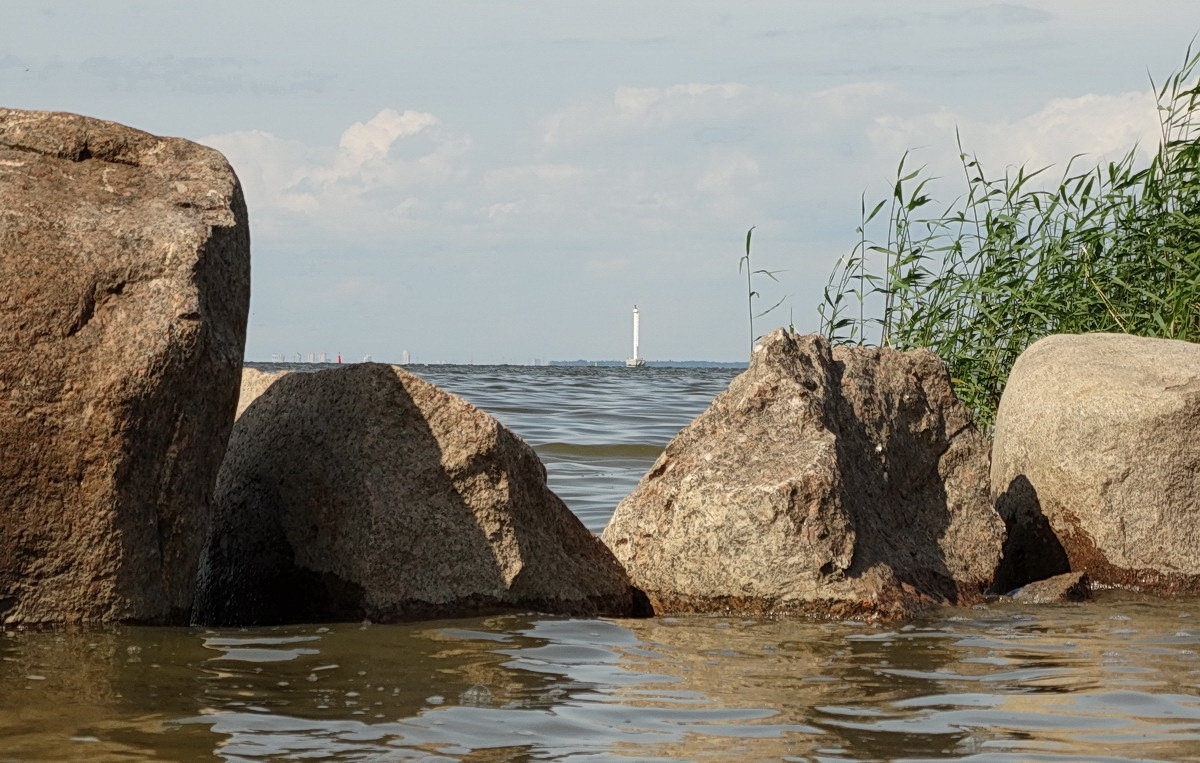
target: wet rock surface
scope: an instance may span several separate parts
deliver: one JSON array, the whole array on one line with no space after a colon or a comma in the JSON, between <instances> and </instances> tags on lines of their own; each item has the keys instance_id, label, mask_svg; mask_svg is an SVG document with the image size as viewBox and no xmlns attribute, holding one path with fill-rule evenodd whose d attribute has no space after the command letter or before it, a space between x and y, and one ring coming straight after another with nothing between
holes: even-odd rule
<instances>
[{"instance_id":1,"label":"wet rock surface","mask_svg":"<svg viewBox=\"0 0 1200 763\"><path fill-rule=\"evenodd\" d=\"M988 500L988 448L963 405L954 397L944 364L930 351L900 352L876 349L831 349L821 336L799 336L780 330L766 337L756 349L750 367L671 443L635 491L617 509L603 537L659 613L696 611L775 612L840 617L893 618L943 604L969 604L981 601L1000 556L1004 527Z\"/></svg>"},{"instance_id":2,"label":"wet rock surface","mask_svg":"<svg viewBox=\"0 0 1200 763\"><path fill-rule=\"evenodd\" d=\"M1091 582L1086 572L1071 572L1028 584L1013 592L1012 596L1014 600L1024 603L1037 604L1077 602L1091 599Z\"/></svg>"},{"instance_id":3,"label":"wet rock surface","mask_svg":"<svg viewBox=\"0 0 1200 763\"><path fill-rule=\"evenodd\" d=\"M0 623L35 623L125 621L154 623L187 622L198 555L210 522L210 495L232 421L243 349L249 294L249 238L245 205L236 175L219 152L182 139L159 137L121 125L71 114L0 109L0 282L0 464Z\"/></svg>"},{"instance_id":4,"label":"wet rock surface","mask_svg":"<svg viewBox=\"0 0 1200 763\"><path fill-rule=\"evenodd\" d=\"M388 621L517 608L561 613L627 615L635 612L636 599L624 572L608 550L546 486L544 468L531 448L485 412L399 368L380 364L359 364L334 370L288 374L269 387L236 423L216 491L217 518L200 577L196 619L203 623L236 624L361 619Z\"/></svg>"},{"instance_id":5,"label":"wet rock surface","mask_svg":"<svg viewBox=\"0 0 1200 763\"><path fill-rule=\"evenodd\" d=\"M1095 583L1164 593L1200 591L1200 385L1200 344L1108 334L1055 335L1034 343L1017 359L998 409L993 451L992 482L998 509L1011 527L1001 582L1011 586L1068 569L1087 573Z\"/></svg>"}]
</instances>

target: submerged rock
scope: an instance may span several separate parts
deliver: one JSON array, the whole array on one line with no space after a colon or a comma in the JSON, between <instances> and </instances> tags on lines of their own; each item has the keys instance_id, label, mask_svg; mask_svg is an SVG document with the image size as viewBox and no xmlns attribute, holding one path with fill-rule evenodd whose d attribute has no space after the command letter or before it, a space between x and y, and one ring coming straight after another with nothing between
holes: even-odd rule
<instances>
[{"instance_id":1,"label":"submerged rock","mask_svg":"<svg viewBox=\"0 0 1200 763\"><path fill-rule=\"evenodd\" d=\"M0 109L0 330L0 407L0 623L132 621L154 623L187 622L198 555L209 528L211 492L232 421L244 342L249 293L249 239L245 207L237 177L219 152L178 138L162 138L110 122L70 114Z\"/></svg>"},{"instance_id":2,"label":"submerged rock","mask_svg":"<svg viewBox=\"0 0 1200 763\"><path fill-rule=\"evenodd\" d=\"M485 412L395 366L360 364L322 372L288 374L269 387L237 420L216 490L217 517L200 578L196 619L206 624L246 624L365 618L381 621L517 608L563 613L627 615L634 612L634 593L624 572L608 550L546 486L544 468L531 448Z\"/></svg>"},{"instance_id":3,"label":"submerged rock","mask_svg":"<svg viewBox=\"0 0 1200 763\"><path fill-rule=\"evenodd\" d=\"M944 364L932 352L858 348L834 350L819 336L798 336L779 330L761 340L749 368L670 444L634 492L619 505L603 537L659 613L693 611L779 612L841 617L896 617L941 604L970 604L981 600L999 559L1004 527L988 501L988 449L965 407L954 396Z\"/></svg>"},{"instance_id":4,"label":"submerged rock","mask_svg":"<svg viewBox=\"0 0 1200 763\"><path fill-rule=\"evenodd\" d=\"M1025 585L1012 594L1014 600L1024 603L1036 604L1077 602L1091 599L1091 582L1086 572L1073 572L1059 575Z\"/></svg>"},{"instance_id":5,"label":"submerged rock","mask_svg":"<svg viewBox=\"0 0 1200 763\"><path fill-rule=\"evenodd\" d=\"M1016 361L999 405L993 447L992 486L998 509L1011 526L1002 583L1013 586L1066 569L1087 572L1095 583L1164 592L1200 592L1200 390L1200 345L1181 341L1108 334L1054 335L1032 344Z\"/></svg>"}]
</instances>

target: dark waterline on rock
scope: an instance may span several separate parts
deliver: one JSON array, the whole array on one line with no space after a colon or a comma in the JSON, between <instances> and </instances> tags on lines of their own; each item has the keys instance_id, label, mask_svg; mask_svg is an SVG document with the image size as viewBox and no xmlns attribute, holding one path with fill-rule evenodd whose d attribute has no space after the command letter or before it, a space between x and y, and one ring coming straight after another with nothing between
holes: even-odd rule
<instances>
[{"instance_id":1,"label":"dark waterline on rock","mask_svg":"<svg viewBox=\"0 0 1200 763\"><path fill-rule=\"evenodd\" d=\"M1154 599L1112 592L1089 604L1035 607L1007 604L948 611L900 626L723 617L599 620L517 615L397 625L346 624L233 629L111 627L92 630L9 632L0 637L0 759L151 759L192 760L314 757L362 760L456 760L477 752L481 759L769 759L1176 760L1200 757L1200 603ZM416 366L410 369L494 414L539 450L554 488L595 532L675 432L700 412L735 373L728 370Z\"/></svg>"}]
</instances>

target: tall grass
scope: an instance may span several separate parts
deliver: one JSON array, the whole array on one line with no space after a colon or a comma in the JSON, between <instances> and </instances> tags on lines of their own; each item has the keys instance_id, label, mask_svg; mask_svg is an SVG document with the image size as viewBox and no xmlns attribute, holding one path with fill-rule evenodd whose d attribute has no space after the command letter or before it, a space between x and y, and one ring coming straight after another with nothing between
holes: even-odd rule
<instances>
[{"instance_id":1,"label":"tall grass","mask_svg":"<svg viewBox=\"0 0 1200 763\"><path fill-rule=\"evenodd\" d=\"M1200 107L1200 53L1189 47L1183 66L1155 89L1162 132L1159 147L1147 163L1134 146L1122 159L1081 169L1078 155L1069 162L1055 185L1045 183L1050 169L1009 168L1001 175L988 175L979 161L957 144L967 192L949 205L939 206L929 192L933 179L922 169L911 170L907 153L901 160L891 196L869 208L863 199L857 246L834 267L820 310L823 331L836 343L876 344L900 348L929 347L947 361L960 398L976 411L980 424L990 427L1006 378L1018 354L1037 338L1053 333L1105 331L1200 341ZM886 232L878 242L870 237L878 227Z\"/></svg>"},{"instance_id":2,"label":"tall grass","mask_svg":"<svg viewBox=\"0 0 1200 763\"><path fill-rule=\"evenodd\" d=\"M786 296L780 299L770 307L756 314L754 310L755 300L762 296L753 288L752 275L763 275L778 283L777 274L784 271L774 271L762 269L753 270L751 263L751 248L752 232L758 226L753 226L747 230L745 242L745 254L739 258L739 272L745 269L746 281L749 333L749 351L752 356L755 343L759 337L755 334L754 325L755 319L763 317L775 310L786 300Z\"/></svg>"}]
</instances>

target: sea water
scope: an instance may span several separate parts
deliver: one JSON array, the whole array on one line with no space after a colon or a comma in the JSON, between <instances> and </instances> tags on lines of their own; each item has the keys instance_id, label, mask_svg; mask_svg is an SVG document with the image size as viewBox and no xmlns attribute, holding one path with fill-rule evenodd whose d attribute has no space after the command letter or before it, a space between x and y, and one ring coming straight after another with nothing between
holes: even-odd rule
<instances>
[{"instance_id":1,"label":"sea water","mask_svg":"<svg viewBox=\"0 0 1200 763\"><path fill-rule=\"evenodd\" d=\"M732 617L672 617L641 620L564 618L522 614L393 625L352 623L228 629L121 627L0 633L0 760L246 760L303 758L353 760L877 760L881 759L1090 760L1200 760L1200 604L1109 592L1092 603L1035 607L1001 604L941 612L901 625ZM492 413L534 446L546 463L551 485L591 529L598 532L674 433L702 410L736 372L710 369L429 366L411 369Z\"/></svg>"}]
</instances>

